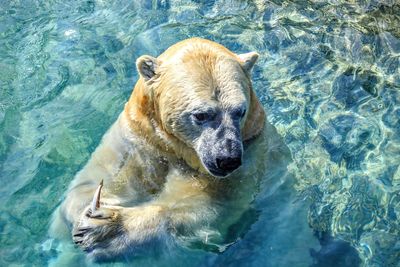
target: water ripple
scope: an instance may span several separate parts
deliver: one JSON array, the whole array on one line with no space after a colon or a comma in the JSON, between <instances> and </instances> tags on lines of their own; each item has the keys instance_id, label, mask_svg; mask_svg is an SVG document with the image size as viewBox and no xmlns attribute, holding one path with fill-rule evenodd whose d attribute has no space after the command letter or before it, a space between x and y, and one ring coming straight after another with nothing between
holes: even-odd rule
<instances>
[{"instance_id":1,"label":"water ripple","mask_svg":"<svg viewBox=\"0 0 400 267\"><path fill-rule=\"evenodd\" d=\"M292 161L288 168L275 165L276 173L270 173L254 204L258 210L256 222L242 239L220 256L180 249L175 264L183 266L188 263L202 265L246 264L250 266L317 266L330 257L324 239L319 237L323 248L308 255L312 241L305 217L308 210L308 222L313 230L346 241L357 250L363 266L397 266L400 259L400 197L400 27L400 4L394 0L374 1L242 1L236 0L188 1L184 0L128 1L2 1L0 8L0 175L3 186L0 190L0 200L4 205L0 212L1 248L0 265L21 264L45 265L57 252L50 249L43 255L40 244L45 241L48 218L61 199L66 187L75 173L84 164L106 130L122 108L137 77L134 64L136 58L143 54L157 55L174 43L187 37L198 36L218 41L236 52L258 51L261 56L253 74L257 92L267 112L269 121L276 127L290 151ZM291 223L293 218L305 218L300 224ZM308 200L290 203L297 196Z\"/></svg>"}]
</instances>

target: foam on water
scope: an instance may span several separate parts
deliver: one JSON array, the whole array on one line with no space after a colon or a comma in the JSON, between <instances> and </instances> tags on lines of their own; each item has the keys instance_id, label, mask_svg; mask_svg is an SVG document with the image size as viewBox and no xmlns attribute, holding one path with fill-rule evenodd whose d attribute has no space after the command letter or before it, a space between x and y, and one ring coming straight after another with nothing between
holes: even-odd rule
<instances>
[{"instance_id":1,"label":"foam on water","mask_svg":"<svg viewBox=\"0 0 400 267\"><path fill-rule=\"evenodd\" d=\"M237 52L259 51L261 57L253 73L256 90L268 114L268 119L276 128L289 151L277 156L262 184L248 216L253 223L242 238L227 248L223 254L179 248L169 254L151 258L138 258L136 263L151 266L186 265L242 266L347 266L339 260L346 256L348 266L399 266L400 258L400 71L400 4L395 1L252 1L121 0L117 1L47 1L28 0L0 2L0 177L2 184L0 188L0 265L23 264L42 266L57 258L57 244L47 238L49 219L74 175L85 163L107 129L119 114L136 80L135 59L142 54L157 55L177 41L194 36L212 39ZM76 261L83 261L82 255L77 250ZM312 230L318 232L319 242L313 235ZM354 256L353 246L360 256ZM329 250L339 251L337 255Z\"/></svg>"}]
</instances>

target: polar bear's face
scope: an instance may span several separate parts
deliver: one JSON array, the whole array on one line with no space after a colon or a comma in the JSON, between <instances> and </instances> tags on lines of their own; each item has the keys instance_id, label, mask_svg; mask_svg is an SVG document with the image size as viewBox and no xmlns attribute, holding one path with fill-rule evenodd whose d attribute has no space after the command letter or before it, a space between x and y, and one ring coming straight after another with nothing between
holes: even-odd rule
<instances>
[{"instance_id":1,"label":"polar bear's face","mask_svg":"<svg viewBox=\"0 0 400 267\"><path fill-rule=\"evenodd\" d=\"M160 110L163 115L162 120L168 132L177 137L195 150L204 167L214 176L224 177L241 166L243 151L241 132L249 105L249 100L250 83L239 63L232 59L220 59L214 62L213 68L206 69L213 63L205 61L199 63L195 57L193 62L189 61L182 65L179 71L181 73L180 82L175 83L173 89L165 92L160 103Z\"/></svg>"},{"instance_id":2,"label":"polar bear's face","mask_svg":"<svg viewBox=\"0 0 400 267\"><path fill-rule=\"evenodd\" d=\"M153 95L158 111L158 115L164 130L169 134L174 136L196 151L198 157L206 170L212 175L218 177L225 177L241 166L243 153L243 128L250 109L250 103L251 83L248 72L258 57L256 53L246 54L250 65L245 65L246 61L239 62L240 56L223 55L197 52L199 53L189 53L177 59L164 62L153 58L144 66L138 66L139 72L141 67L152 66L157 68L142 69L142 77L146 72L150 74L148 80L153 88ZM154 77L158 71L158 77Z\"/></svg>"}]
</instances>

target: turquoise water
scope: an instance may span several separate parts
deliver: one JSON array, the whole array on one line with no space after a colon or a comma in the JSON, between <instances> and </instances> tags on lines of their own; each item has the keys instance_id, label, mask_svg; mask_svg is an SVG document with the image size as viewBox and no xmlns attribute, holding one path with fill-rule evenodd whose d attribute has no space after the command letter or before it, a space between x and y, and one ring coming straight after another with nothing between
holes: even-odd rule
<instances>
[{"instance_id":1,"label":"turquoise water","mask_svg":"<svg viewBox=\"0 0 400 267\"><path fill-rule=\"evenodd\" d=\"M44 266L58 257L58 245L47 237L50 215L60 203L67 187L74 175L86 162L108 128L119 114L136 80L135 59L142 54L157 55L177 41L194 36L212 39L237 52L258 51L261 57L253 72L255 88L268 114L268 119L276 128L286 147L272 159L249 214L253 223L237 241L220 254L178 247L171 255L157 255L152 258L138 258L136 264L144 266L329 266L400 266L400 3L396 1L238 1L123 0L117 1L27 1L0 1L0 266Z\"/></svg>"}]
</instances>

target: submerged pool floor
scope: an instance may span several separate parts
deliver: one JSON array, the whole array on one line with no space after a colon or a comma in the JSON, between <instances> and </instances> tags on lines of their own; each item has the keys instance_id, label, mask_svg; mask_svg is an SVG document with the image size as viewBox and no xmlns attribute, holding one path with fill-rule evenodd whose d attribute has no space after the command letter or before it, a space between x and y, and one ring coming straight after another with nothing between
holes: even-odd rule
<instances>
[{"instance_id":1,"label":"submerged pool floor","mask_svg":"<svg viewBox=\"0 0 400 267\"><path fill-rule=\"evenodd\" d=\"M400 266L400 3L394 0L378 1L225 1L142 0L96 1L43 1L27 0L23 1L1 1L0 9L0 266L45 266L57 260L59 247L46 235L51 214L59 204L68 185L74 175L86 162L108 128L117 117L129 95L136 80L135 59L145 53L155 56L177 41L196 36L211 39L238 53L257 51L261 55L253 74L254 86L267 112L269 122L276 128L288 150L271 163L252 206L252 223L242 237L220 254L182 248L170 253L134 260L138 266ZM77 249L74 259L88 265Z\"/></svg>"}]
</instances>

